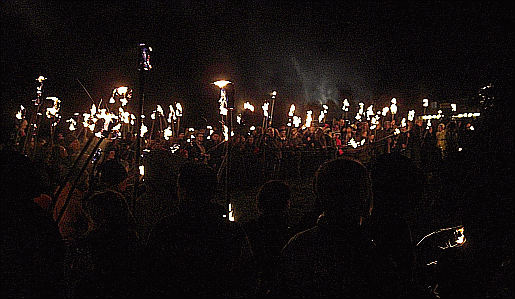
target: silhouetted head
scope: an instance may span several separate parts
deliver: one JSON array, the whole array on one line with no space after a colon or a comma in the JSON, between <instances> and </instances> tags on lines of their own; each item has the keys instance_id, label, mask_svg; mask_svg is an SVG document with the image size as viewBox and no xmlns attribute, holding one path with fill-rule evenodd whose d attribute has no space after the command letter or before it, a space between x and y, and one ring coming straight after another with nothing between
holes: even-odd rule
<instances>
[{"instance_id":1,"label":"silhouetted head","mask_svg":"<svg viewBox=\"0 0 515 299\"><path fill-rule=\"evenodd\" d=\"M374 211L378 213L404 213L412 209L414 204L420 200L423 192L424 181L423 174L410 158L398 153L392 153L388 154L382 154L376 157L372 164L371 171L372 184L374 197Z\"/></svg>"},{"instance_id":2,"label":"silhouetted head","mask_svg":"<svg viewBox=\"0 0 515 299\"><path fill-rule=\"evenodd\" d=\"M143 163L145 167L145 179L146 183L150 183L154 185L167 186L171 192L175 192L177 177L178 168L179 160L177 162L178 156L173 154L169 151L158 151L152 151L146 154L144 158Z\"/></svg>"},{"instance_id":3,"label":"silhouetted head","mask_svg":"<svg viewBox=\"0 0 515 299\"><path fill-rule=\"evenodd\" d=\"M128 225L130 222L130 213L128 205L123 195L117 192L109 190L104 192L96 193L88 199L84 201L83 206L84 210L93 223L97 225Z\"/></svg>"},{"instance_id":4,"label":"silhouetted head","mask_svg":"<svg viewBox=\"0 0 515 299\"><path fill-rule=\"evenodd\" d=\"M370 180L369 174L366 168L359 162L355 160L347 158L342 158L326 162L320 166L315 175L314 186L315 193L325 215L336 215L346 217L352 221L360 219L369 215L372 207L372 198Z\"/></svg>"},{"instance_id":5,"label":"silhouetted head","mask_svg":"<svg viewBox=\"0 0 515 299\"><path fill-rule=\"evenodd\" d=\"M289 186L284 182L279 180L271 180L262 185L258 192L257 197L257 207L260 213L274 214L278 213L280 214L287 213L291 196L291 190Z\"/></svg>"},{"instance_id":6,"label":"silhouetted head","mask_svg":"<svg viewBox=\"0 0 515 299\"><path fill-rule=\"evenodd\" d=\"M100 176L100 180L110 186L117 186L128 178L128 175L125 167L115 160L107 160L103 165L101 169Z\"/></svg>"},{"instance_id":7,"label":"silhouetted head","mask_svg":"<svg viewBox=\"0 0 515 299\"><path fill-rule=\"evenodd\" d=\"M215 195L217 184L217 174L215 170L207 165L202 163L187 162L180 169L177 182L178 194L180 200L190 202L208 202L212 200Z\"/></svg>"}]
</instances>

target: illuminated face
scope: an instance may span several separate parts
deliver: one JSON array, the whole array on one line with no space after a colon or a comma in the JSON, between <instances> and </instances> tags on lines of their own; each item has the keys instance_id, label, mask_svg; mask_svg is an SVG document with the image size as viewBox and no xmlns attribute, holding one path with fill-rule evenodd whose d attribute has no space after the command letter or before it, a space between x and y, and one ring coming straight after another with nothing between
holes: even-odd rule
<instances>
[{"instance_id":1,"label":"illuminated face","mask_svg":"<svg viewBox=\"0 0 515 299\"><path fill-rule=\"evenodd\" d=\"M220 139L220 135L215 133L213 133L211 137L213 141L219 141Z\"/></svg>"}]
</instances>

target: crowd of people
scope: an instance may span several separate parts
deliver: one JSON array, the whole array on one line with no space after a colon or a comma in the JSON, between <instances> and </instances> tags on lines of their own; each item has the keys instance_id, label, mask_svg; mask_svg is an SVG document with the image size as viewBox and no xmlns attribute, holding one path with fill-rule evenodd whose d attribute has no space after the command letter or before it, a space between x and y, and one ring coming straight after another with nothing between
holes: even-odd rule
<instances>
[{"instance_id":1,"label":"crowd of people","mask_svg":"<svg viewBox=\"0 0 515 299\"><path fill-rule=\"evenodd\" d=\"M248 134L236 134L226 143L219 131L198 130L190 136L183 133L171 140L153 139L146 142L143 158L145 172L138 190L130 184L135 178L133 140L109 140L100 155L82 172L72 165L85 142L58 134L50 149L34 151L31 159L10 148L2 150L2 181L4 185L2 205L2 293L4 297L161 297L180 296L203 297L407 297L509 297L513 295L510 279L512 272L511 233L501 229L512 222L506 205L512 193L506 191L506 181L485 180L493 171L466 150L474 137L472 128L451 122L434 130L416 121L400 128L390 121L372 131L365 122L350 126L328 125L318 128L259 128ZM422 197L427 196L428 176L437 167L446 174L447 183L438 186L449 201L441 200L466 229L468 241L462 246L446 250L432 272L418 263L417 248L411 232L414 226L426 225L408 220L411 212L422 204ZM229 221L226 207L216 203L223 184L249 183L260 187L256 199L258 216L247 222ZM292 175L312 181L316 200L301 222L291 223L288 212L293 193L287 182ZM316 171L303 173L302 164L308 158Z\"/></svg>"},{"instance_id":2,"label":"crowd of people","mask_svg":"<svg viewBox=\"0 0 515 299\"><path fill-rule=\"evenodd\" d=\"M379 154L399 152L409 157L428 174L441 166L441 162L447 155L452 155L461 150L470 148L476 141L474 126L468 121L459 122L447 121L429 125L418 119L401 125L396 124L395 120L378 123L371 128L369 122L358 122L350 124L343 120L324 125L298 128L285 126L275 127L268 126L256 128L252 130L236 130L230 138L225 137L223 132L216 128L187 129L170 138L163 138L162 132L157 130L144 138L144 152L160 150L168 151L185 161L193 161L205 163L221 172L228 162L233 176L232 181L254 176L262 178L259 183L272 179L313 174L320 162L343 156L351 156L366 164ZM39 160L52 160L53 164L69 163L80 150L85 141L85 131L78 139L73 131L67 136L62 133L57 134L55 140L49 142L42 138L35 152L40 156ZM105 147L106 159L114 159L122 163L129 169L134 164L136 139L133 135L127 134L122 138L112 139Z\"/></svg>"}]
</instances>

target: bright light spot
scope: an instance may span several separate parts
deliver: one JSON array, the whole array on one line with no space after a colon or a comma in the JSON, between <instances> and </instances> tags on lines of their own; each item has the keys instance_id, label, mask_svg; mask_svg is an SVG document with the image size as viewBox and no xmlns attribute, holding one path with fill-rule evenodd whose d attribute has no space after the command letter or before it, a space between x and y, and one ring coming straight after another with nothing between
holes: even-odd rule
<instances>
[{"instance_id":1,"label":"bright light spot","mask_svg":"<svg viewBox=\"0 0 515 299\"><path fill-rule=\"evenodd\" d=\"M220 80L213 83L213 84L217 86L222 89L223 88L228 84L232 83L231 82L226 80Z\"/></svg>"},{"instance_id":2,"label":"bright light spot","mask_svg":"<svg viewBox=\"0 0 515 299\"><path fill-rule=\"evenodd\" d=\"M250 110L250 111L254 112L254 108L255 109L253 105L249 102L245 102L244 105L244 109Z\"/></svg>"}]
</instances>

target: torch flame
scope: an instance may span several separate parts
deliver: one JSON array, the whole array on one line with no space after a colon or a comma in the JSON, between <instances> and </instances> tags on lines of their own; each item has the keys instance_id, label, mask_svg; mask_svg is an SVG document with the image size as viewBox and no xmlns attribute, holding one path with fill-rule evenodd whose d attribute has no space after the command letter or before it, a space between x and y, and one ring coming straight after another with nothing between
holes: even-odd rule
<instances>
[{"instance_id":1,"label":"torch flame","mask_svg":"<svg viewBox=\"0 0 515 299\"><path fill-rule=\"evenodd\" d=\"M291 104L289 111L288 116L293 117L294 115L295 110L296 108L294 104Z\"/></svg>"},{"instance_id":2,"label":"torch flame","mask_svg":"<svg viewBox=\"0 0 515 299\"><path fill-rule=\"evenodd\" d=\"M374 105L370 105L367 109L366 116L367 114L367 120L370 120L370 117L374 115L373 106Z\"/></svg>"},{"instance_id":3,"label":"torch flame","mask_svg":"<svg viewBox=\"0 0 515 299\"><path fill-rule=\"evenodd\" d=\"M267 102L265 102L262 107L263 111L264 117L268 117L269 116L268 113L269 103Z\"/></svg>"},{"instance_id":4,"label":"torch flame","mask_svg":"<svg viewBox=\"0 0 515 299\"><path fill-rule=\"evenodd\" d=\"M348 107L350 106L350 102L349 104L348 99L344 99L342 110L347 111L348 111Z\"/></svg>"},{"instance_id":5,"label":"torch flame","mask_svg":"<svg viewBox=\"0 0 515 299\"><path fill-rule=\"evenodd\" d=\"M397 102L396 98L392 98L390 108L390 110L392 114L396 114L397 112Z\"/></svg>"},{"instance_id":6,"label":"torch flame","mask_svg":"<svg viewBox=\"0 0 515 299\"><path fill-rule=\"evenodd\" d=\"M181 117L182 115L182 106L178 101L176 104L176 110L177 108L176 113L177 117Z\"/></svg>"},{"instance_id":7,"label":"torch flame","mask_svg":"<svg viewBox=\"0 0 515 299\"><path fill-rule=\"evenodd\" d=\"M20 105L20 110L17 112L16 117L17 119L21 120L23 117L23 112L25 109L23 105Z\"/></svg>"},{"instance_id":8,"label":"torch flame","mask_svg":"<svg viewBox=\"0 0 515 299\"><path fill-rule=\"evenodd\" d=\"M296 128L298 128L302 122L301 117L297 116L293 116L293 123Z\"/></svg>"},{"instance_id":9,"label":"torch flame","mask_svg":"<svg viewBox=\"0 0 515 299\"><path fill-rule=\"evenodd\" d=\"M415 110L410 110L408 113L408 121L413 121L414 119L415 114Z\"/></svg>"},{"instance_id":10,"label":"torch flame","mask_svg":"<svg viewBox=\"0 0 515 299\"><path fill-rule=\"evenodd\" d=\"M455 234L457 237L456 242L455 240L456 244L455 246L459 246L463 245L466 241L466 239L464 233L464 227L460 227L462 228L456 229Z\"/></svg>"},{"instance_id":11,"label":"torch flame","mask_svg":"<svg viewBox=\"0 0 515 299\"><path fill-rule=\"evenodd\" d=\"M49 118L58 117L58 113L60 109L60 103L61 101L56 97L48 97L46 98L53 101L53 106L46 109L46 114L47 118Z\"/></svg>"},{"instance_id":12,"label":"torch flame","mask_svg":"<svg viewBox=\"0 0 515 299\"><path fill-rule=\"evenodd\" d=\"M247 109L253 112L254 112L254 107L251 103L250 105L250 102L245 102L244 105L244 109Z\"/></svg>"},{"instance_id":13,"label":"torch flame","mask_svg":"<svg viewBox=\"0 0 515 299\"><path fill-rule=\"evenodd\" d=\"M71 118L69 119L65 122L69 122L70 123L69 128L70 131L74 131L76 130L76 126L77 122L76 123L75 119Z\"/></svg>"},{"instance_id":14,"label":"torch flame","mask_svg":"<svg viewBox=\"0 0 515 299\"><path fill-rule=\"evenodd\" d=\"M322 123L325 116L325 112L323 111L321 111L318 119L319 123Z\"/></svg>"},{"instance_id":15,"label":"torch flame","mask_svg":"<svg viewBox=\"0 0 515 299\"><path fill-rule=\"evenodd\" d=\"M213 84L217 86L222 89L223 88L228 84L232 83L231 82L226 80L220 80L213 83Z\"/></svg>"},{"instance_id":16,"label":"torch flame","mask_svg":"<svg viewBox=\"0 0 515 299\"><path fill-rule=\"evenodd\" d=\"M169 140L172 135L173 137L173 130L169 127L168 127L164 130L163 135L165 140Z\"/></svg>"},{"instance_id":17,"label":"torch flame","mask_svg":"<svg viewBox=\"0 0 515 299\"><path fill-rule=\"evenodd\" d=\"M307 111L307 113L305 127L311 127L312 119L312 111L311 110Z\"/></svg>"},{"instance_id":18,"label":"torch flame","mask_svg":"<svg viewBox=\"0 0 515 299\"><path fill-rule=\"evenodd\" d=\"M382 110L382 115L385 116L386 116L390 109L388 108L390 107L384 107Z\"/></svg>"}]
</instances>

